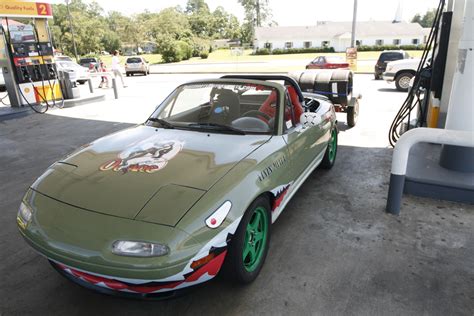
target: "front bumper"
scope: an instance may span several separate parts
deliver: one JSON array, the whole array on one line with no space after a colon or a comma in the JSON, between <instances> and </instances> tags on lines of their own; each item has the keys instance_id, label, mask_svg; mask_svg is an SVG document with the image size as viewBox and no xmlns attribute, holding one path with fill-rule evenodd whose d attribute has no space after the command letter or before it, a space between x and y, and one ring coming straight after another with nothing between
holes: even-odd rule
<instances>
[{"instance_id":1,"label":"front bumper","mask_svg":"<svg viewBox=\"0 0 474 316\"><path fill-rule=\"evenodd\" d=\"M395 79L395 73L385 72L383 74L383 80L387 81L388 82L393 82Z\"/></svg>"},{"instance_id":2,"label":"front bumper","mask_svg":"<svg viewBox=\"0 0 474 316\"><path fill-rule=\"evenodd\" d=\"M197 284L205 282L217 275L225 259L226 250L223 250L209 262L196 270L184 276L184 280L174 281L140 280L128 279L124 279L111 276L97 274L81 270L50 260L51 265L61 274L70 280L84 287L98 291L106 294L132 296L146 298L151 298L161 293L172 292Z\"/></svg>"},{"instance_id":3,"label":"front bumper","mask_svg":"<svg viewBox=\"0 0 474 316\"><path fill-rule=\"evenodd\" d=\"M27 242L36 250L52 262L54 267L78 283L88 283L88 287L143 295L176 290L212 279L218 273L226 255L228 239L228 235L234 233L239 221L215 231L216 235L205 244L198 243L190 236L175 228L116 217L88 211L54 200L30 189L23 200L33 209L33 216L26 228L19 226L19 231ZM152 242L162 242L170 247L170 254L160 257L144 258L113 255L110 249L111 242L118 239L133 240L146 240ZM202 263L202 258L209 258Z\"/></svg>"}]
</instances>

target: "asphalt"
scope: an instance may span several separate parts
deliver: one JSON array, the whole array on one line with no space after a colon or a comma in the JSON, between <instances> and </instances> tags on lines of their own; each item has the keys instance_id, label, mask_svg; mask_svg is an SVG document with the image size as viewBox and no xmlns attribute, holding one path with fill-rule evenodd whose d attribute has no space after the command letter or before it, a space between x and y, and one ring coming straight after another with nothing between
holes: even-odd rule
<instances>
[{"instance_id":1,"label":"asphalt","mask_svg":"<svg viewBox=\"0 0 474 316\"><path fill-rule=\"evenodd\" d=\"M404 196L401 215L397 217L384 213L392 151L387 145L387 132L391 119L403 100L404 94L395 92L394 87L383 82L372 80L371 76L356 76L355 83L364 97L361 102L361 116L357 126L349 130L343 115L339 115L340 139L336 164L331 171L316 170L306 181L273 226L270 250L261 273L255 282L245 287L233 285L219 277L175 299L155 302L130 300L103 295L80 287L63 278L38 254L23 241L16 228L15 218L21 197L30 184L53 162L82 144L140 121L169 90L171 85L196 77L154 76L129 78L129 90L123 90L121 101L98 104L53 111L45 115L31 115L0 121L0 315L128 315L132 314L197 315L472 315L474 310L474 206L408 196ZM155 85L160 97L145 96L141 86L144 81ZM114 106L117 112L110 118L109 108ZM135 102L129 102L135 94L142 97ZM130 120L130 112L141 112Z\"/></svg>"}]
</instances>

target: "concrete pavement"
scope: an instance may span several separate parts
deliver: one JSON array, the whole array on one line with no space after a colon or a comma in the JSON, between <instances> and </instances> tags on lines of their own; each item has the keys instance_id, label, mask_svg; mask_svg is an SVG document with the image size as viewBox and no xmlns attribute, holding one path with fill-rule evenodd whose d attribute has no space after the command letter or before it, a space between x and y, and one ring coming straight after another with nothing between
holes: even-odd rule
<instances>
[{"instance_id":1,"label":"concrete pavement","mask_svg":"<svg viewBox=\"0 0 474 316\"><path fill-rule=\"evenodd\" d=\"M255 282L245 287L235 286L218 278L176 299L157 302L133 301L98 294L73 284L56 273L43 258L24 242L17 231L15 218L20 199L27 188L51 163L75 148L96 138L143 121L153 109L178 83L203 76L175 75L153 75L149 77L127 78L129 87L120 91L121 99L67 109L54 110L45 115L31 115L2 122L0 131L0 236L2 243L0 250L0 315L88 315L103 314L126 315L135 314L194 315L199 314L220 315L471 315L474 308L474 206L405 196L401 216L395 217L384 213L392 150L387 147L387 134L390 122L405 96L383 81L373 81L371 76L356 76L355 89L362 93L360 120L355 128L348 129L344 115L337 115L340 121L339 150L335 167L331 171L316 170L303 185L272 228L271 248L261 273Z\"/></svg>"}]
</instances>

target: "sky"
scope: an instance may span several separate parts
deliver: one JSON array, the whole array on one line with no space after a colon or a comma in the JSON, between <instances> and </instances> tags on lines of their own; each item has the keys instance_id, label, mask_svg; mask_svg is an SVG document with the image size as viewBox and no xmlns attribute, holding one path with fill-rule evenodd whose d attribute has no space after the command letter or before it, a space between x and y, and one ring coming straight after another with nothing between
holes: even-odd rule
<instances>
[{"instance_id":1,"label":"sky","mask_svg":"<svg viewBox=\"0 0 474 316\"><path fill-rule=\"evenodd\" d=\"M318 21L348 21L352 20L353 0L293 0L289 1L277 0L268 0L272 10L273 18L280 26L290 26L313 25ZM375 20L392 21L395 16L399 2L402 2L403 12L403 20L409 21L416 13L425 13L428 9L435 8L438 4L440 0L358 0L358 20L362 21ZM178 5L185 7L187 0L135 0L131 1L125 0L95 0L107 11L115 10L127 15L141 12L146 9L152 12L159 12L161 9ZM244 12L242 7L237 0L206 0L211 10L213 10L218 6L222 6L226 11L234 14L242 21L244 17ZM51 2L60 2L63 0L52 0Z\"/></svg>"}]
</instances>

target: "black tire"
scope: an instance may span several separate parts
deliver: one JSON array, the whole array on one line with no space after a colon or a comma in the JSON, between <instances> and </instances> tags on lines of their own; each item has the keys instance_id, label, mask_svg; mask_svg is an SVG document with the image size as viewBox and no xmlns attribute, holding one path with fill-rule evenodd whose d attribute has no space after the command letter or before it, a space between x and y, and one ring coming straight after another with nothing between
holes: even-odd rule
<instances>
[{"instance_id":1,"label":"black tire","mask_svg":"<svg viewBox=\"0 0 474 316\"><path fill-rule=\"evenodd\" d=\"M85 84L87 80L79 80L77 81L80 85L84 85Z\"/></svg>"},{"instance_id":2,"label":"black tire","mask_svg":"<svg viewBox=\"0 0 474 316\"><path fill-rule=\"evenodd\" d=\"M126 76L129 77L130 75L130 73L128 72L126 72Z\"/></svg>"},{"instance_id":3,"label":"black tire","mask_svg":"<svg viewBox=\"0 0 474 316\"><path fill-rule=\"evenodd\" d=\"M241 284L247 284L253 282L258 275L264 263L269 247L271 232L271 209L269 200L265 197L261 196L256 199L248 208L243 216L241 221L230 243L222 271L225 278L231 281ZM267 215L267 232L262 254L260 256L260 260L254 270L250 272L245 268L243 254L245 243L246 230L255 213L254 212L260 208L264 208Z\"/></svg>"},{"instance_id":4,"label":"black tire","mask_svg":"<svg viewBox=\"0 0 474 316\"><path fill-rule=\"evenodd\" d=\"M148 73L146 71L142 73L144 74L142 75L147 76Z\"/></svg>"},{"instance_id":5,"label":"black tire","mask_svg":"<svg viewBox=\"0 0 474 316\"><path fill-rule=\"evenodd\" d=\"M409 89L409 84L410 80L414 77L414 74L410 72L403 72L399 74L398 74L395 79L395 84L398 91L407 92Z\"/></svg>"},{"instance_id":6,"label":"black tire","mask_svg":"<svg viewBox=\"0 0 474 316\"><path fill-rule=\"evenodd\" d=\"M322 161L320 165L321 168L326 169L331 169L334 165L336 160L337 154L337 153L338 132L336 127L334 127L331 131L331 138L329 142L324 156ZM333 137L335 137L335 143L332 144L336 146L331 148L331 142L334 141ZM331 152L332 148L334 148L335 151L332 155Z\"/></svg>"},{"instance_id":7,"label":"black tire","mask_svg":"<svg viewBox=\"0 0 474 316\"><path fill-rule=\"evenodd\" d=\"M357 100L356 99L354 106L352 107L348 107L347 110L347 125L350 127L354 127L356 124L358 119L359 111L359 104Z\"/></svg>"},{"instance_id":8,"label":"black tire","mask_svg":"<svg viewBox=\"0 0 474 316\"><path fill-rule=\"evenodd\" d=\"M380 80L381 79L380 75L376 74L374 74L374 79L376 80Z\"/></svg>"}]
</instances>

